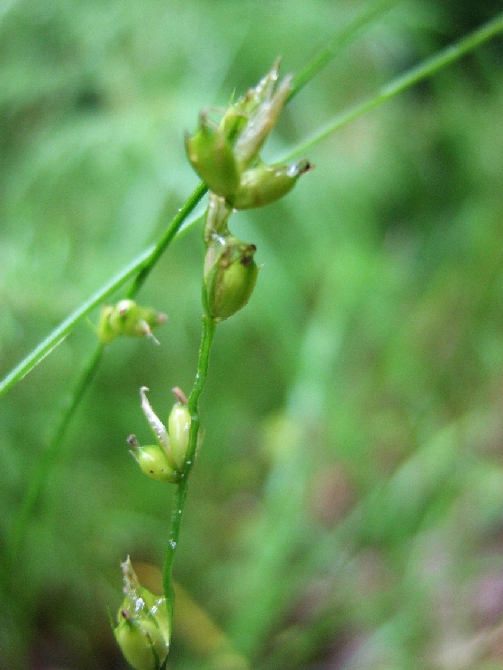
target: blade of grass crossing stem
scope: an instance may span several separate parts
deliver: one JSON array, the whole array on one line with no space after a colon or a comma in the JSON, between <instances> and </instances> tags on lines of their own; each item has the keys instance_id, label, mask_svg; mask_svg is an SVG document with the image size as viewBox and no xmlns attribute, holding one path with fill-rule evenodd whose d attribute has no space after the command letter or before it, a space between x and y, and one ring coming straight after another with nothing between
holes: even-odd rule
<instances>
[{"instance_id":1,"label":"blade of grass crossing stem","mask_svg":"<svg viewBox=\"0 0 503 670\"><path fill-rule=\"evenodd\" d=\"M396 78L381 88L376 95L361 103L356 104L336 117L323 128L285 155L276 160L280 163L287 162L297 155L306 153L310 149L333 133L365 113L386 102L416 84L430 77L503 31L503 12L466 37L451 45Z\"/></svg>"},{"instance_id":2,"label":"blade of grass crossing stem","mask_svg":"<svg viewBox=\"0 0 503 670\"><path fill-rule=\"evenodd\" d=\"M372 4L364 11L343 28L332 42L318 53L307 65L304 69L294 76L292 84L292 90L288 98L290 100L317 74L336 56L347 46L354 42L357 37L362 33L364 29L368 28L375 24L380 17L403 0L379 0L380 1Z\"/></svg>"}]
</instances>

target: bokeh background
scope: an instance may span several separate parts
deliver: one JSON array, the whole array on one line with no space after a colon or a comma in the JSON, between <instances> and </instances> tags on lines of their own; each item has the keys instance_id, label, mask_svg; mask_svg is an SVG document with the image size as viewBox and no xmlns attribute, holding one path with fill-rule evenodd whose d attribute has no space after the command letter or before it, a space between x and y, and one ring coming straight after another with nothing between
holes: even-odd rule
<instances>
[{"instance_id":1,"label":"bokeh background","mask_svg":"<svg viewBox=\"0 0 503 670\"><path fill-rule=\"evenodd\" d=\"M191 479L175 570L179 593L169 668L178 670L495 669L503 666L503 42L497 38L438 75L347 126L308 152L315 167L282 202L232 217L233 234L258 246L259 282L248 306L217 329L208 383L201 402L205 441ZM194 128L200 108L223 105L257 81L281 54L283 72L297 72L369 3L338 0L215 1L187 0L5 0L0 5L0 376L4 376L56 325L159 235L198 183L184 155L183 132ZM126 669L108 623L121 601L120 563L129 553L147 580L162 566L173 488L145 478L128 454L125 438L134 431L143 443L151 438L139 404L138 387L149 385L152 405L167 418L173 385L191 390L200 335L202 251L200 226L193 226L173 244L152 273L137 299L169 314L169 322L158 331L159 348L148 340L117 339L109 346L69 430L60 456L44 482L12 573L3 574L0 601L0 667L10 670ZM377 21L292 100L267 146L265 159L284 154L346 107L371 95L396 75L482 24L500 10L500 3L409 0ZM96 313L1 399L0 408L0 549L4 554L26 493L95 344Z\"/></svg>"}]
</instances>

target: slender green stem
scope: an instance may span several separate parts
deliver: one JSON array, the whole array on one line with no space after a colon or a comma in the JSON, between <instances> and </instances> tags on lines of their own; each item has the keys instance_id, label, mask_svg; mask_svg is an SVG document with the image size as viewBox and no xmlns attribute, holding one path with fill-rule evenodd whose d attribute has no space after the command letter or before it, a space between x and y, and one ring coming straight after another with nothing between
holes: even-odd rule
<instances>
[{"instance_id":1,"label":"slender green stem","mask_svg":"<svg viewBox=\"0 0 503 670\"><path fill-rule=\"evenodd\" d=\"M161 256L178 233L182 225L189 215L200 201L207 191L207 187L202 181L181 208L180 208L163 235L155 246L147 261L141 268L132 285L127 293L127 297L131 298L136 295Z\"/></svg>"},{"instance_id":2,"label":"slender green stem","mask_svg":"<svg viewBox=\"0 0 503 670\"><path fill-rule=\"evenodd\" d=\"M206 192L205 184L200 184L174 218L157 244L144 252L123 271L117 275L102 289L96 293L69 317L20 364L3 382L4 386L0 386L0 395L26 374L66 336L79 320L110 295L136 272L140 271L127 294L129 298L135 295L162 254L174 238L185 220ZM9 535L6 548L7 560L7 569L3 573L8 580L25 535L29 520L51 468L61 451L65 434L75 412L98 367L104 347L100 343L89 359L85 368L73 391L70 402L62 414L59 425L50 443L34 469L20 510L17 515Z\"/></svg>"},{"instance_id":3,"label":"slender green stem","mask_svg":"<svg viewBox=\"0 0 503 670\"><path fill-rule=\"evenodd\" d=\"M56 328L0 382L0 397L27 374L67 337L74 327L94 309L104 301L129 279L136 274L149 259L155 247L150 247L141 254L83 303Z\"/></svg>"},{"instance_id":4,"label":"slender green stem","mask_svg":"<svg viewBox=\"0 0 503 670\"><path fill-rule=\"evenodd\" d=\"M356 104L337 116L323 128L278 160L278 162L286 162L299 154L304 154L313 146L326 138L334 132L365 113L373 109L423 80L435 74L442 69L451 64L493 37L503 31L503 12L466 37L451 45L393 80L381 88L378 93L364 102Z\"/></svg>"},{"instance_id":5,"label":"slender green stem","mask_svg":"<svg viewBox=\"0 0 503 670\"><path fill-rule=\"evenodd\" d=\"M88 315L91 311L102 303L129 279L137 274L136 279L127 293L127 297L132 297L136 294L162 254L174 238L185 220L193 210L206 192L207 187L201 182L184 205L178 212L157 244L148 248L96 292L69 316L6 376L0 383L0 397L8 391L13 385L24 377L54 349L58 346L80 321Z\"/></svg>"},{"instance_id":6,"label":"slender green stem","mask_svg":"<svg viewBox=\"0 0 503 670\"><path fill-rule=\"evenodd\" d=\"M172 582L172 577L175 554L179 539L183 511L187 494L189 475L194 463L200 427L199 406L199 399L206 381L209 364L209 359L215 331L215 322L205 315L202 320L202 334L196 375L191 393L189 397L188 407L191 415L191 423L189 435L189 443L185 468L180 482L177 486L172 506L171 521L168 543L163 570L163 576L164 592L166 596L169 619L171 623L173 616L174 596Z\"/></svg>"},{"instance_id":7,"label":"slender green stem","mask_svg":"<svg viewBox=\"0 0 503 670\"><path fill-rule=\"evenodd\" d=\"M203 316L202 321L203 325L201 343L199 354L197 372L189 399L188 407L192 418L191 431L193 439L189 440L188 460L192 460L195 451L199 427L194 425L199 421L198 412L198 407L199 399L206 381L209 364L209 358L215 330L215 322L207 316Z\"/></svg>"}]
</instances>

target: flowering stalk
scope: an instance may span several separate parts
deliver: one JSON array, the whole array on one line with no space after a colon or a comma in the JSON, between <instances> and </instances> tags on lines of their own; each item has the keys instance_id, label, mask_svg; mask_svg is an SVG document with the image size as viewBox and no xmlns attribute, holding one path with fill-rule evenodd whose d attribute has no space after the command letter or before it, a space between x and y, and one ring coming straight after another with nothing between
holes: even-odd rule
<instances>
[{"instance_id":1,"label":"flowering stalk","mask_svg":"<svg viewBox=\"0 0 503 670\"><path fill-rule=\"evenodd\" d=\"M177 388L177 402L171 411L167 428L155 413L146 396L147 387L140 389L142 408L158 444L141 446L133 434L127 440L134 457L145 474L158 481L176 483L163 576L167 622L167 652L172 624L174 597L172 582L174 558L179 539L182 515L187 493L189 474L194 464L200 433L199 400L206 380L216 325L231 316L247 304L257 280L258 268L254 258L257 246L239 240L231 234L227 224L234 211L267 205L284 196L295 184L298 178L313 167L306 160L290 165L267 165L260 159L259 152L274 126L291 90L291 77L287 77L277 86L279 64L278 60L268 74L225 112L219 124L210 123L207 114L201 113L199 130L192 137L185 135L187 155L195 170L206 182L210 192L203 234L206 250L203 273L203 325L196 377L188 401ZM143 669L162 659L157 650L157 640L162 639L147 621L133 622L123 606L119 613L119 625L116 632L140 654L142 659L136 667ZM104 312L105 336L124 332L126 320L129 330L147 322L146 313L132 308L132 327L121 313ZM150 327L157 324L155 316L148 313Z\"/></svg>"},{"instance_id":2,"label":"flowering stalk","mask_svg":"<svg viewBox=\"0 0 503 670\"><path fill-rule=\"evenodd\" d=\"M190 415L190 424L188 445L184 470L175 492L172 508L170 529L163 569L163 582L169 621L172 622L174 599L172 580L173 569L175 554L179 539L183 511L188 488L189 474L194 464L200 431L199 400L205 384L208 372L210 354L213 342L216 323L204 315L202 321L202 333L197 366L197 370L192 390L188 400L188 408Z\"/></svg>"}]
</instances>

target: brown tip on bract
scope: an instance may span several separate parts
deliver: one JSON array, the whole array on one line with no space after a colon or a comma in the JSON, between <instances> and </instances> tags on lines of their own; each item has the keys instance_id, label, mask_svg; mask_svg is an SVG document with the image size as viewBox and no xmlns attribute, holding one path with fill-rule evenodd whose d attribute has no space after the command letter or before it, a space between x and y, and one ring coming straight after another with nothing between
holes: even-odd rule
<instances>
[{"instance_id":1,"label":"brown tip on bract","mask_svg":"<svg viewBox=\"0 0 503 670\"><path fill-rule=\"evenodd\" d=\"M188 400L186 396L180 387L175 387L171 389L172 392L175 396L178 401L186 406L188 405Z\"/></svg>"}]
</instances>

